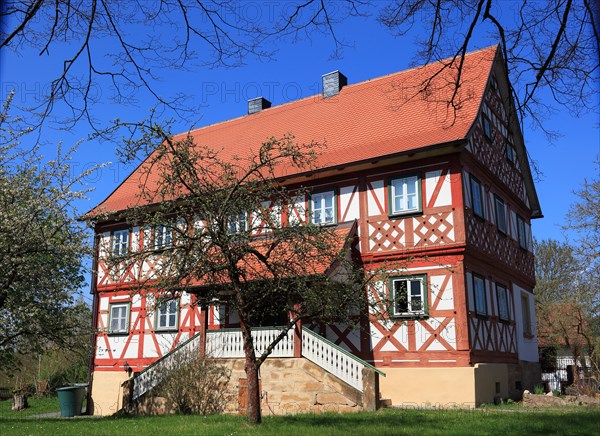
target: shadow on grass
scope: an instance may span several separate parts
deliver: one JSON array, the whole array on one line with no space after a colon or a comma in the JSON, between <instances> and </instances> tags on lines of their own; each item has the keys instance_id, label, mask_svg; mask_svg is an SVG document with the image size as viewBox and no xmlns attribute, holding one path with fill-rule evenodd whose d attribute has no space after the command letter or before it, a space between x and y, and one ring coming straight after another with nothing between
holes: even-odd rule
<instances>
[{"instance_id":1,"label":"shadow on grass","mask_svg":"<svg viewBox=\"0 0 600 436\"><path fill-rule=\"evenodd\" d=\"M8 429L10 434L76 434L89 435L136 434L185 435L189 434L210 435L216 434L257 435L338 435L342 436L357 435L443 435L466 434L488 435L505 434L562 434L585 435L598 434L597 426L600 421L600 409L582 409L578 410L560 411L548 411L424 410L386 410L371 413L341 414L332 413L265 417L261 425L255 426L248 423L244 417L228 415L198 416L190 415L104 417L96 419L74 418L0 418L0 428Z\"/></svg>"}]
</instances>

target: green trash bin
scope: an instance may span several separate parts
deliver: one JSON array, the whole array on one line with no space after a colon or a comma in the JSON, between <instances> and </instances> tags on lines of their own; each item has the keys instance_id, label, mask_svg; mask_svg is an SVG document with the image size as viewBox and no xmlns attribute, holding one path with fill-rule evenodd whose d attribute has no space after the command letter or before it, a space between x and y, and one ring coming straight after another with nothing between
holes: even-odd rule
<instances>
[{"instance_id":1,"label":"green trash bin","mask_svg":"<svg viewBox=\"0 0 600 436\"><path fill-rule=\"evenodd\" d=\"M78 384L78 385L59 388L57 391L60 406L61 416L64 417L71 417L80 415L87 385L83 384Z\"/></svg>"}]
</instances>

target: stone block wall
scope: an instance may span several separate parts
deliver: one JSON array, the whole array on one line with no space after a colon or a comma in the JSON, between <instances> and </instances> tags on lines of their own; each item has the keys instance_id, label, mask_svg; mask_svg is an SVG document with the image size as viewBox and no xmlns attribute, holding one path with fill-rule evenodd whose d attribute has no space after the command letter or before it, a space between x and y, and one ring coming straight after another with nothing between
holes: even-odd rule
<instances>
[{"instance_id":1,"label":"stone block wall","mask_svg":"<svg viewBox=\"0 0 600 436\"><path fill-rule=\"evenodd\" d=\"M337 412L363 411L363 397L362 393L342 382L316 365L304 358L269 358L262 365L260 369L261 391L261 407L263 415L276 415L302 413ZM232 398L225 410L230 413L238 413L239 405L237 401L240 387L240 380L245 380L244 363L242 359L221 360L232 372L228 386L228 397Z\"/></svg>"}]
</instances>

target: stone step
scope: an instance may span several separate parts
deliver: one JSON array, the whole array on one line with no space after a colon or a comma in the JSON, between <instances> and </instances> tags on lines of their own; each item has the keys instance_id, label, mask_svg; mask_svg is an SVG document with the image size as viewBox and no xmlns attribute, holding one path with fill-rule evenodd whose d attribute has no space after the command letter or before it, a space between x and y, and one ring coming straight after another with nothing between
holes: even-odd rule
<instances>
[{"instance_id":1,"label":"stone step","mask_svg":"<svg viewBox=\"0 0 600 436\"><path fill-rule=\"evenodd\" d=\"M390 399L381 399L379 400L381 408L387 408L392 406L392 400Z\"/></svg>"}]
</instances>

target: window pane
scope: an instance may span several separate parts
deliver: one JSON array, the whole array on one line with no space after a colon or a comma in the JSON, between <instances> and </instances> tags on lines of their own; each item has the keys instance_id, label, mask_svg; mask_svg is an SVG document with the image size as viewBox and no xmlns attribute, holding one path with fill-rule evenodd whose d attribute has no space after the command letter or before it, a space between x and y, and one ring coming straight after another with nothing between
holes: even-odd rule
<instances>
[{"instance_id":1,"label":"window pane","mask_svg":"<svg viewBox=\"0 0 600 436\"><path fill-rule=\"evenodd\" d=\"M498 302L498 306L499 315L500 319L505 320L509 320L508 309L508 299L507 292L506 288L501 286L497 286Z\"/></svg>"},{"instance_id":2,"label":"window pane","mask_svg":"<svg viewBox=\"0 0 600 436\"><path fill-rule=\"evenodd\" d=\"M411 286L411 311L418 311L422 310L422 305L421 284L421 280L414 280L410 282Z\"/></svg>"},{"instance_id":3,"label":"window pane","mask_svg":"<svg viewBox=\"0 0 600 436\"><path fill-rule=\"evenodd\" d=\"M312 197L312 222L315 224L335 223L334 193L331 191L329 192L314 194Z\"/></svg>"},{"instance_id":4,"label":"window pane","mask_svg":"<svg viewBox=\"0 0 600 436\"><path fill-rule=\"evenodd\" d=\"M476 312L479 314L487 314L487 307L485 295L485 284L484 280L479 277L474 276L474 296L476 308Z\"/></svg>"},{"instance_id":5,"label":"window pane","mask_svg":"<svg viewBox=\"0 0 600 436\"><path fill-rule=\"evenodd\" d=\"M127 331L127 315L128 307L125 305L115 305L111 306L110 313L110 331L115 332L122 332Z\"/></svg>"},{"instance_id":6,"label":"window pane","mask_svg":"<svg viewBox=\"0 0 600 436\"><path fill-rule=\"evenodd\" d=\"M394 282L394 287L395 293L394 291L395 305L395 313L399 314L408 312L407 282L403 280L399 280Z\"/></svg>"},{"instance_id":7,"label":"window pane","mask_svg":"<svg viewBox=\"0 0 600 436\"><path fill-rule=\"evenodd\" d=\"M479 182L471 177L471 193L474 213L481 217L484 216L483 212L482 193L481 186Z\"/></svg>"},{"instance_id":8,"label":"window pane","mask_svg":"<svg viewBox=\"0 0 600 436\"><path fill-rule=\"evenodd\" d=\"M418 189L418 176L412 176L398 179L391 180L392 202L392 213L403 212L418 210L419 206Z\"/></svg>"},{"instance_id":9,"label":"window pane","mask_svg":"<svg viewBox=\"0 0 600 436\"><path fill-rule=\"evenodd\" d=\"M121 230L113 232L113 254L118 256L119 255L123 255L127 253L128 246L128 242L129 230Z\"/></svg>"},{"instance_id":10,"label":"window pane","mask_svg":"<svg viewBox=\"0 0 600 436\"><path fill-rule=\"evenodd\" d=\"M496 211L497 225L498 229L504 233L506 233L506 211L504 202L499 198L497 196L495 200L496 206Z\"/></svg>"}]
</instances>

